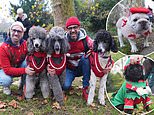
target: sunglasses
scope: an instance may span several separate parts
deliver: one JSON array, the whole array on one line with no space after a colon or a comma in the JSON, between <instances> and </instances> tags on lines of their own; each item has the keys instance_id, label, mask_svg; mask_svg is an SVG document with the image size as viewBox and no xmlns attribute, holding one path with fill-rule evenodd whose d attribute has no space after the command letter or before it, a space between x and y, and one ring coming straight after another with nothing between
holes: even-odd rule
<instances>
[{"instance_id":1,"label":"sunglasses","mask_svg":"<svg viewBox=\"0 0 154 115\"><path fill-rule=\"evenodd\" d=\"M72 26L67 28L68 30L77 29L79 27L77 26Z\"/></svg>"},{"instance_id":2,"label":"sunglasses","mask_svg":"<svg viewBox=\"0 0 154 115\"><path fill-rule=\"evenodd\" d=\"M20 30L12 29L13 32L16 33L14 32L21 33L23 32Z\"/></svg>"}]
</instances>

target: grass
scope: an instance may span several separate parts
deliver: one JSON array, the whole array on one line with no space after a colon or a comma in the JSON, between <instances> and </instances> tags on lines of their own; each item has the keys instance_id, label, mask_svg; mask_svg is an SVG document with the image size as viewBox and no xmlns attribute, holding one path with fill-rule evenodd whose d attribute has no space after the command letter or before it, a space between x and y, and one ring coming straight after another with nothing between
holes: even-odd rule
<instances>
[{"instance_id":1,"label":"grass","mask_svg":"<svg viewBox=\"0 0 154 115\"><path fill-rule=\"evenodd\" d=\"M73 85L74 89L72 93L68 95L68 98L66 102L65 100L65 109L61 110L54 109L52 108L52 104L53 102L51 98L47 99L48 103L44 104L42 104L43 100L40 91L38 91L38 95L35 95L33 99L29 101L23 100L19 101L15 95L9 96L4 95L0 89L0 102L1 101L8 103L14 99L15 100L19 103L19 108L16 109L12 107L8 106L6 108L0 109L0 115L43 115L49 115L53 114L58 115L95 115L93 114L102 115L118 115L120 114L117 110L113 108L107 98L106 96L106 107L99 105L96 100L98 100L96 98L98 93L96 93L95 99L94 101L96 105L96 107L89 107L87 106L85 101L82 98L82 92L80 88L81 83L82 85L81 78L82 77L78 78L73 82ZM123 79L117 76L119 76L118 74L113 76L111 73L108 78L107 88L110 89L110 92L108 92L108 96L110 97L112 93L120 87L123 81ZM112 55L113 59L116 61L124 56L124 55L119 52L115 54L113 52ZM17 85L12 85L11 88L13 92L17 92ZM154 59L154 54L151 54L147 57ZM142 111L142 108L138 109L140 110L134 110L138 112ZM15 78L14 81L17 81L18 79L19 78ZM154 96L151 96L152 100L154 100ZM98 87L97 85L96 92L98 92ZM151 108L154 108L154 105L152 105ZM150 113L153 114L154 114L154 112ZM110 84L112 81L112 85ZM2 88L1 86L0 88L1 90Z\"/></svg>"},{"instance_id":2,"label":"grass","mask_svg":"<svg viewBox=\"0 0 154 115\"><path fill-rule=\"evenodd\" d=\"M23 100L19 101L15 95L9 96L7 96L1 92L3 91L1 89L0 94L0 101L2 101L8 103L13 100L16 100L19 104L19 108L16 109L10 106L5 107L7 108L1 109L0 110L0 115L29 115L27 114L36 115L49 115L53 114L64 115L88 115L93 115L95 114L100 115L104 114L105 115L119 115L119 112L118 112L112 107L106 97L106 107L99 105L96 100L98 99L95 99L96 107L91 107L87 106L85 101L82 98L82 92L79 86L80 85L82 84L81 80L81 76L80 78L77 78L73 84L73 86L74 90L68 96L67 102L66 100L65 103L65 109L61 110L54 109L52 108L52 104L53 102L51 98L47 99L48 103L44 104L42 104L43 100L40 91L38 91L38 95L35 95L34 98L29 101ZM13 85L12 84L11 89L13 91L13 95L16 91L17 93L17 85ZM98 92L97 89L96 92ZM2 87L0 88L2 89Z\"/></svg>"}]
</instances>

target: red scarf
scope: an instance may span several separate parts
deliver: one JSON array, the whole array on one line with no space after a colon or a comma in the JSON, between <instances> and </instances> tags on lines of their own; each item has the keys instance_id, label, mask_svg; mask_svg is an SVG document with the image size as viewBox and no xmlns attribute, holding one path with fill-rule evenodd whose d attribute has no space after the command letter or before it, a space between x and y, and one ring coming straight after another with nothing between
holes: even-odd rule
<instances>
[{"instance_id":1,"label":"red scarf","mask_svg":"<svg viewBox=\"0 0 154 115\"><path fill-rule=\"evenodd\" d=\"M64 70L65 70L66 66L66 55L64 54L52 54L51 57L48 58L48 62L50 70L51 69L55 69L56 71L56 75L59 75L57 76L61 75ZM60 64L56 64L52 59L52 57L57 58L61 58L62 57L63 58Z\"/></svg>"}]
</instances>

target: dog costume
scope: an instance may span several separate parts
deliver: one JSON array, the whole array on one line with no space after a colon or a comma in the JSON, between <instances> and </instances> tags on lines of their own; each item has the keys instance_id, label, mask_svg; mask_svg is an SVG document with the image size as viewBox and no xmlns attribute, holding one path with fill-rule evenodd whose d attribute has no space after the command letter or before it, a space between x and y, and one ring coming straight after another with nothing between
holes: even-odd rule
<instances>
[{"instance_id":1,"label":"dog costume","mask_svg":"<svg viewBox=\"0 0 154 115\"><path fill-rule=\"evenodd\" d=\"M124 37L131 39L135 39L140 37L142 34L142 36L146 36L150 34L152 32L149 30L147 30L143 32L138 34L139 33L134 32L129 25L130 24L126 24L129 23L129 18L125 18L123 19L122 20L122 27L125 32ZM144 13L146 14L150 11L148 9L144 8L138 8L132 7L134 8L130 8L130 12L133 14L138 13Z\"/></svg>"},{"instance_id":2,"label":"dog costume","mask_svg":"<svg viewBox=\"0 0 154 115\"><path fill-rule=\"evenodd\" d=\"M151 93L151 92L147 86L146 80L138 80L138 82L134 82L126 80L125 80L121 87L116 94L113 94L113 99L112 97L111 101L114 106L122 105L122 104L124 105L123 109L125 110L123 111L128 110L132 110L134 109L134 105L138 104L142 102L144 106L144 108L145 108L151 104L151 101L149 97L149 93ZM126 69L130 66L130 62L129 58L125 67L124 65L124 71L126 71ZM137 63L136 61L136 64L140 64L139 60ZM140 88L143 88L141 91Z\"/></svg>"},{"instance_id":3,"label":"dog costume","mask_svg":"<svg viewBox=\"0 0 154 115\"><path fill-rule=\"evenodd\" d=\"M122 36L123 37L127 38L131 46L131 52L137 52L138 50L136 46L136 41L135 39L143 37L144 39L144 47L148 47L149 46L148 39L149 35L152 31L151 25L152 25L147 14L149 11L148 9L140 7L136 8L137 7L133 7L129 9L130 14L129 15L128 17L124 16L119 19L116 24L120 46L121 47L125 46L123 40Z\"/></svg>"}]
</instances>

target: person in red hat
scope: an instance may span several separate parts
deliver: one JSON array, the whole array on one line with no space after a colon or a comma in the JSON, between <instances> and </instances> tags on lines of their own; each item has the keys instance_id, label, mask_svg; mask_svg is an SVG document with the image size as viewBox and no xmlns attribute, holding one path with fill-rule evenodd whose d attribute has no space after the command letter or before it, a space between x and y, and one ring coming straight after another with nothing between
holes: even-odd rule
<instances>
[{"instance_id":1,"label":"person in red hat","mask_svg":"<svg viewBox=\"0 0 154 115\"><path fill-rule=\"evenodd\" d=\"M87 101L88 96L88 92L87 90L89 85L90 75L90 64L88 56L86 56L86 54L92 47L92 43L93 43L92 39L88 36L87 37L86 31L82 28L80 28L80 22L77 17L73 16L69 18L68 19L66 22L66 28L67 32L66 33L66 37L70 45L70 50L68 51L66 67L66 78L63 86L63 90L66 91L70 89L73 81L76 78L74 77L78 77L83 76L83 80L82 82L83 86L82 93L83 98Z\"/></svg>"}]
</instances>

